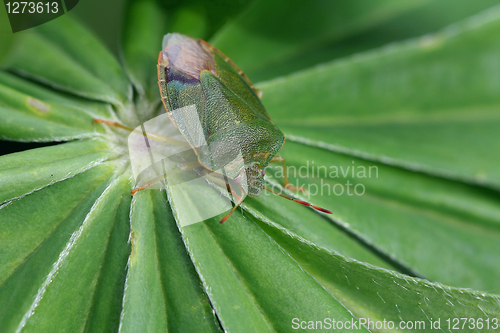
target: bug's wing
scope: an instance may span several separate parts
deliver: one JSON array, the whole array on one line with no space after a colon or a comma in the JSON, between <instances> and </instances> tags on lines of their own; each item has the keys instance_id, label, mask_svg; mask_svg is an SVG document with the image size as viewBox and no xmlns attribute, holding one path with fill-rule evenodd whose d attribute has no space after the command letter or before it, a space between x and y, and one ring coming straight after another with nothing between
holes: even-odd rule
<instances>
[{"instance_id":1,"label":"bug's wing","mask_svg":"<svg viewBox=\"0 0 500 333\"><path fill-rule=\"evenodd\" d=\"M229 176L236 177L242 168L246 165L256 164L263 168L268 165L275 153L280 150L284 143L284 135L277 127L259 119L239 124L220 131L210 137L206 145L202 147L198 153L198 157L201 163L215 169L225 166Z\"/></svg>"},{"instance_id":2,"label":"bug's wing","mask_svg":"<svg viewBox=\"0 0 500 333\"><path fill-rule=\"evenodd\" d=\"M216 75L226 88L230 90L243 101L244 101L251 110L260 118L267 121L272 122L270 117L257 95L257 91L251 82L241 69L238 68L232 61L216 48L212 47Z\"/></svg>"},{"instance_id":3,"label":"bug's wing","mask_svg":"<svg viewBox=\"0 0 500 333\"><path fill-rule=\"evenodd\" d=\"M179 34L168 34L164 37L163 48L159 55L158 70L159 83L163 101L168 112L191 105L196 106L202 131L192 128L193 117L171 116L173 121L193 147L198 147L204 144L208 137L222 128L257 118L270 122L270 118L259 99L252 84L239 68L219 51L205 42L195 40Z\"/></svg>"},{"instance_id":4,"label":"bug's wing","mask_svg":"<svg viewBox=\"0 0 500 333\"><path fill-rule=\"evenodd\" d=\"M171 33L164 36L162 47L163 51L160 60L166 67L171 68L191 78L200 80L201 71L206 70L212 73L219 78L224 85L242 100L246 102L249 108L260 117L265 120L272 121L257 95L257 91L251 82L241 69L231 60L220 51L206 42L201 40L195 40L181 34L175 33Z\"/></svg>"},{"instance_id":5,"label":"bug's wing","mask_svg":"<svg viewBox=\"0 0 500 333\"><path fill-rule=\"evenodd\" d=\"M231 177L236 177L244 165L255 164L265 167L276 152L280 149L284 142L284 134L274 125L249 108L247 101L243 100L225 85L222 80L207 71L203 71L200 78L204 93L207 97L207 108L205 116L207 134L208 132L207 144L199 151L198 155L201 163L214 170L225 165L229 169ZM237 161L237 156L243 158Z\"/></svg>"},{"instance_id":6,"label":"bug's wing","mask_svg":"<svg viewBox=\"0 0 500 333\"><path fill-rule=\"evenodd\" d=\"M173 33L164 36L163 45L163 50L160 52L158 62L158 76L160 91L163 103L169 115L174 123L194 149L201 146L206 142L207 133L205 131L205 124L202 116L206 107L206 99L201 88L199 78L200 72L204 70L215 71L214 66L213 58L211 54L202 49L196 41L184 35ZM197 113L189 112L179 113L174 114L171 112L188 106L194 108Z\"/></svg>"}]
</instances>

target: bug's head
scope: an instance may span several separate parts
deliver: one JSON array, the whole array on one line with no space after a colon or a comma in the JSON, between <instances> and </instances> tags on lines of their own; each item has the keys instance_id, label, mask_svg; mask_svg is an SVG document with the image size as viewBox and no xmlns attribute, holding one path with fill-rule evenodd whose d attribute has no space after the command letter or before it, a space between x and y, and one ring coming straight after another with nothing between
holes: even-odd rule
<instances>
[{"instance_id":1,"label":"bug's head","mask_svg":"<svg viewBox=\"0 0 500 333\"><path fill-rule=\"evenodd\" d=\"M256 164L252 164L243 168L241 172L235 179L236 182L239 183L244 179L246 179L247 194L251 197L258 196L262 192L264 185L264 180L265 170L259 168Z\"/></svg>"}]
</instances>

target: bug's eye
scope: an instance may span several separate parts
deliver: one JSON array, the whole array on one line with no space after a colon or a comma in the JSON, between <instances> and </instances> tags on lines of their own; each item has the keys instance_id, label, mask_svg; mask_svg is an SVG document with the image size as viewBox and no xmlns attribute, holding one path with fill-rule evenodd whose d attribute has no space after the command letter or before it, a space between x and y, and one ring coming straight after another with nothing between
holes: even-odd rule
<instances>
[{"instance_id":1,"label":"bug's eye","mask_svg":"<svg viewBox=\"0 0 500 333\"><path fill-rule=\"evenodd\" d=\"M265 169L262 169L261 172L262 176L265 176Z\"/></svg>"}]
</instances>

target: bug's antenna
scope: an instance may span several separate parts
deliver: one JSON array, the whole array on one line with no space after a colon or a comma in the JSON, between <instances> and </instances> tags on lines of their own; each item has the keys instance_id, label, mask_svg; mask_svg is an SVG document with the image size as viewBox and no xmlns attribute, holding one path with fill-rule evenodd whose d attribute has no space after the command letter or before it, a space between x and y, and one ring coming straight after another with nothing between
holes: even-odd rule
<instances>
[{"instance_id":1,"label":"bug's antenna","mask_svg":"<svg viewBox=\"0 0 500 333\"><path fill-rule=\"evenodd\" d=\"M235 202L233 207L227 215L223 217L220 221L221 224L225 222L233 213L239 205L243 202L244 196L245 195L241 195L241 196L235 193L232 189L225 174L224 173L224 178L226 182L227 189L230 195L231 195L237 199L237 201ZM241 189L241 185L238 184L240 187Z\"/></svg>"},{"instance_id":2,"label":"bug's antenna","mask_svg":"<svg viewBox=\"0 0 500 333\"><path fill-rule=\"evenodd\" d=\"M274 194L303 205L310 207L314 209L328 214L332 214L332 212L323 208L313 205L307 202L290 197L274 191L265 187L264 188L264 189Z\"/></svg>"}]
</instances>

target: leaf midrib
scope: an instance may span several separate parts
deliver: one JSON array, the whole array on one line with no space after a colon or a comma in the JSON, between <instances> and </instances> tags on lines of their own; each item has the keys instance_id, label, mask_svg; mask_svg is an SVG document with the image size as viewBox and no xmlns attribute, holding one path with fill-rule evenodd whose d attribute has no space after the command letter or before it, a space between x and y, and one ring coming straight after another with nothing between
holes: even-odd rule
<instances>
[{"instance_id":1,"label":"leaf midrib","mask_svg":"<svg viewBox=\"0 0 500 333\"><path fill-rule=\"evenodd\" d=\"M281 126L289 126L321 128L335 129L337 127L362 127L367 128L391 125L437 125L444 124L449 125L475 122L476 123L488 122L493 120L500 121L500 105L495 105L479 110L464 109L450 111L432 110L432 113L403 113L381 114L373 116L369 115L360 115L356 117L328 115L324 117L282 118L277 117L276 122Z\"/></svg>"},{"instance_id":2,"label":"leaf midrib","mask_svg":"<svg viewBox=\"0 0 500 333\"><path fill-rule=\"evenodd\" d=\"M60 223L54 225L53 229L49 232L48 232L46 236L33 251L23 258L9 276L6 276L6 279L2 282L0 282L0 289L4 284L5 282L21 268L24 263L29 260L29 258L33 256L53 234L68 218L74 211L78 209L79 205L87 198L92 195L94 190L102 184L97 183L91 190L90 188L88 195L79 202L75 204L75 206L61 219ZM95 203L99 202L100 199L105 190L104 190L98 198ZM113 181L108 181L108 188L112 182ZM87 214L87 216L91 213L91 208ZM87 168L80 173L82 173L88 170ZM66 180L69 178L65 178L60 181ZM17 199L19 198L15 198L10 201ZM76 173L73 177L77 175ZM50 184L46 186L53 185ZM86 221L82 221L82 223Z\"/></svg>"},{"instance_id":3,"label":"leaf midrib","mask_svg":"<svg viewBox=\"0 0 500 333\"><path fill-rule=\"evenodd\" d=\"M270 330L276 332L268 317L264 312L261 306L255 297L253 293L249 290L247 285L245 281L241 279L240 274L238 274L238 271L229 257L225 253L214 234L206 224L205 222L202 222L205 229L212 239L217 246L226 263L234 273L235 277L239 280L241 286L246 292L253 301L255 306L261 315L264 321L268 326Z\"/></svg>"}]
</instances>

